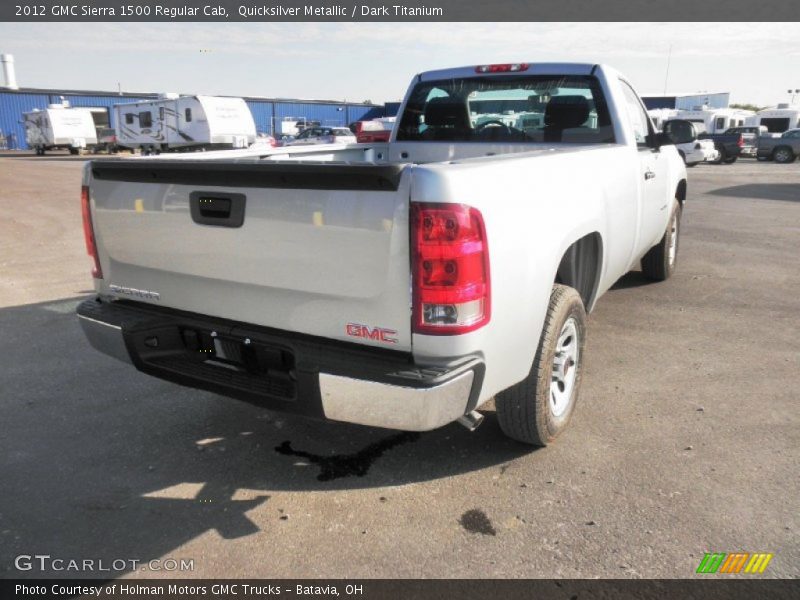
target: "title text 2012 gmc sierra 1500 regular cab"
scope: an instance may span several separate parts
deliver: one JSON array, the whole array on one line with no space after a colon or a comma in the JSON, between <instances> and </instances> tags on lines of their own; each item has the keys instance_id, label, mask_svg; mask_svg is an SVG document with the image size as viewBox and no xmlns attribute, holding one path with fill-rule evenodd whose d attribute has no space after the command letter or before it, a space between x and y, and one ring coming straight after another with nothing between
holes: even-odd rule
<instances>
[{"instance_id":1,"label":"title text 2012 gmc sierra 1500 regular cab","mask_svg":"<svg viewBox=\"0 0 800 600\"><path fill-rule=\"evenodd\" d=\"M260 404L273 409L334 420L402 430L431 430L456 420L473 429L482 419L476 409L494 397L500 426L511 438L537 445L549 444L565 428L575 407L584 359L586 313L617 279L640 263L647 277L664 281L675 269L681 209L686 196L686 168L664 134L655 131L637 94L621 74L601 64L517 64L470 66L423 73L413 78L389 143L266 149L140 159L97 160L85 166L82 195L86 242L93 260L96 296L79 305L79 319L91 345L156 377Z\"/></svg>"}]
</instances>

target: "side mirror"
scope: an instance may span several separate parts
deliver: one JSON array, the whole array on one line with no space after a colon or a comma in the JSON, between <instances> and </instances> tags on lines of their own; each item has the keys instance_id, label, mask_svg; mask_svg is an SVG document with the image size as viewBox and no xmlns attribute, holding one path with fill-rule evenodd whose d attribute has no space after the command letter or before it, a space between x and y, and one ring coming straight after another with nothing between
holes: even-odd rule
<instances>
[{"instance_id":1,"label":"side mirror","mask_svg":"<svg viewBox=\"0 0 800 600\"><path fill-rule=\"evenodd\" d=\"M693 123L686 120L670 120L665 123L663 129L664 134L670 139L672 144L683 144L693 142L697 140L697 133Z\"/></svg>"},{"instance_id":2,"label":"side mirror","mask_svg":"<svg viewBox=\"0 0 800 600\"><path fill-rule=\"evenodd\" d=\"M673 145L674 143L670 137L666 133L660 132L656 132L653 134L648 136L647 143L651 148L658 149L662 147L662 146Z\"/></svg>"}]
</instances>

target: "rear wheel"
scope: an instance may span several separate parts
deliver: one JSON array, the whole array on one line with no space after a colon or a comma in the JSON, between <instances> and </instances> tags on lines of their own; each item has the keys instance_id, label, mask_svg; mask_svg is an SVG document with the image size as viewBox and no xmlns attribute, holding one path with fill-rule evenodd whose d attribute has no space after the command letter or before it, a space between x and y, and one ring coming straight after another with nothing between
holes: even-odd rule
<instances>
[{"instance_id":1,"label":"rear wheel","mask_svg":"<svg viewBox=\"0 0 800 600\"><path fill-rule=\"evenodd\" d=\"M553 288L538 348L528 376L522 381L498 394L495 399L498 419L501 428L506 435L518 441L538 446L545 446L553 442L568 425L576 403L580 386L586 326L586 315L581 297L575 289L557 283Z\"/></svg>"},{"instance_id":2,"label":"rear wheel","mask_svg":"<svg viewBox=\"0 0 800 600\"><path fill-rule=\"evenodd\" d=\"M789 147L785 146L782 146L775 149L773 153L773 158L775 162L784 164L793 162L795 158L793 150Z\"/></svg>"},{"instance_id":3,"label":"rear wheel","mask_svg":"<svg viewBox=\"0 0 800 600\"><path fill-rule=\"evenodd\" d=\"M732 164L736 162L738 158L738 156L733 156L735 157L729 157L724 160L725 164Z\"/></svg>"},{"instance_id":4,"label":"rear wheel","mask_svg":"<svg viewBox=\"0 0 800 600\"><path fill-rule=\"evenodd\" d=\"M714 161L715 164L721 164L728 161L728 158L727 153L724 147L719 147L718 150L718 156L717 160Z\"/></svg>"},{"instance_id":5,"label":"rear wheel","mask_svg":"<svg viewBox=\"0 0 800 600\"><path fill-rule=\"evenodd\" d=\"M667 228L660 242L648 251L641 261L642 272L647 278L658 281L666 280L674 273L679 246L680 224L682 208L677 198L674 202Z\"/></svg>"}]
</instances>

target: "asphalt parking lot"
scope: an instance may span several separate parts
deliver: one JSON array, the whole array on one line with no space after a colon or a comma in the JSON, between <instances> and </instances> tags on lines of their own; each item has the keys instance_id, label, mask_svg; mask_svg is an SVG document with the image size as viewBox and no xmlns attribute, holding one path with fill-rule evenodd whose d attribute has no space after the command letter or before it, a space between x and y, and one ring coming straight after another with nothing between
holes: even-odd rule
<instances>
[{"instance_id":1,"label":"asphalt parking lot","mask_svg":"<svg viewBox=\"0 0 800 600\"><path fill-rule=\"evenodd\" d=\"M111 575L207 577L576 577L692 577L704 552L774 552L765 577L800 577L799 434L800 364L800 166L741 160L733 165L702 165L690 170L677 275L666 283L652 284L632 272L603 298L590 318L586 368L580 401L571 429L555 445L537 451L504 438L490 407L485 422L474 434L457 425L418 435L283 417L246 404L152 379L89 348L73 313L78 300L90 292L90 260L85 254L79 202L81 157L0 154L0 352L0 575L33 578L40 570L17 571L13 559L20 554L50 554L53 558L114 560L193 559L194 570L183 572L123 569ZM50 575L109 577L109 573L44 572Z\"/></svg>"}]
</instances>

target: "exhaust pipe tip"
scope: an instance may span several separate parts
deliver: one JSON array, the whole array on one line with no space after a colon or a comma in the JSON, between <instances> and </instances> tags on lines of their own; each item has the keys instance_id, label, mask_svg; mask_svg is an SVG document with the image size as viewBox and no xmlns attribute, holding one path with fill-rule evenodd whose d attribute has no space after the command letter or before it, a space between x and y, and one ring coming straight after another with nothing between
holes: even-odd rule
<instances>
[{"instance_id":1,"label":"exhaust pipe tip","mask_svg":"<svg viewBox=\"0 0 800 600\"><path fill-rule=\"evenodd\" d=\"M484 416L476 410L474 410L462 416L457 419L457 422L466 428L470 431L474 431L480 426L484 419Z\"/></svg>"}]
</instances>

